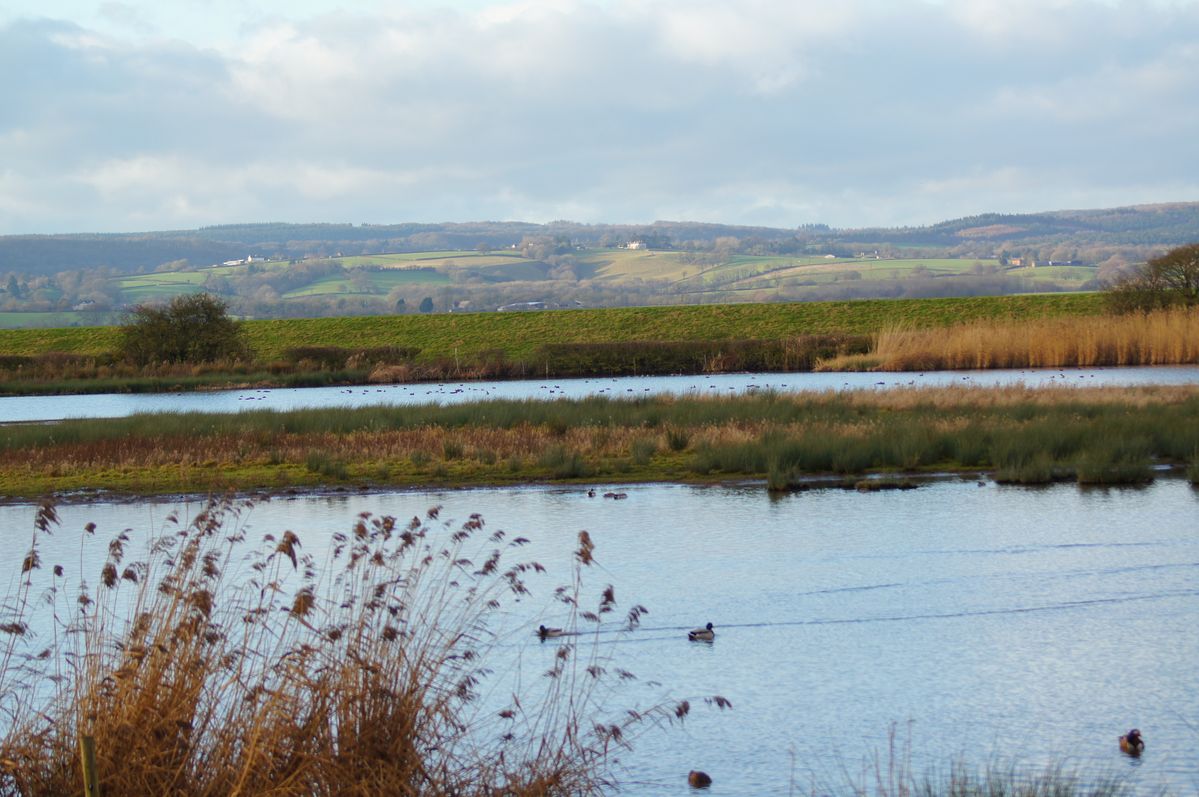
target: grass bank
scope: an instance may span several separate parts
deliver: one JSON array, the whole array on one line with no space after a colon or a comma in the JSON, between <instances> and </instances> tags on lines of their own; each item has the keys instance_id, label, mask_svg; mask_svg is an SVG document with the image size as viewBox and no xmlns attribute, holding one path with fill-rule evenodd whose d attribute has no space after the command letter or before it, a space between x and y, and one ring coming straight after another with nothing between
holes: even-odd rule
<instances>
[{"instance_id":1,"label":"grass bank","mask_svg":"<svg viewBox=\"0 0 1199 797\"><path fill-rule=\"evenodd\" d=\"M1030 483L1071 480L1086 484L1138 483L1152 479L1154 464L1189 466L1192 476L1199 472L1199 390L1192 388L1078 388L1038 389L1012 388L941 388L709 398L584 399L547 402L489 401L441 407L436 405L224 414L155 414L116 419L8 426L0 444L0 485L6 498L29 498L56 491L99 489L138 493L208 492L231 488L277 490L338 486L357 488L538 482L767 480L772 489L788 489L815 475L859 476L879 472L987 471L1003 482Z\"/></svg>"},{"instance_id":2,"label":"grass bank","mask_svg":"<svg viewBox=\"0 0 1199 797\"><path fill-rule=\"evenodd\" d=\"M489 313L248 321L245 326L254 362L135 368L116 359L117 328L0 330L0 393L94 392L104 390L190 389L244 384L285 385L374 380L379 382L633 374L704 373L738 370L810 370L817 360L831 361L868 352L870 336L900 324L934 328L983 319L1020 321L1048 317L1084 317L1100 311L1101 303L1093 294L942 299L625 308L517 313Z\"/></svg>"},{"instance_id":3,"label":"grass bank","mask_svg":"<svg viewBox=\"0 0 1199 797\"><path fill-rule=\"evenodd\" d=\"M306 346L379 347L410 345L428 357L469 357L498 348L514 359L530 355L540 346L557 343L611 343L657 341L778 340L804 334L868 334L901 322L920 327L942 327L971 320L1008 318L1019 320L1049 316L1086 316L1102 312L1102 297L1095 293L932 299L615 308L513 313L476 313L297 319L255 320L244 322L255 356L264 361L282 359L286 350ZM54 351L97 356L117 349L117 327L0 330L0 353L15 355L36 355Z\"/></svg>"}]
</instances>

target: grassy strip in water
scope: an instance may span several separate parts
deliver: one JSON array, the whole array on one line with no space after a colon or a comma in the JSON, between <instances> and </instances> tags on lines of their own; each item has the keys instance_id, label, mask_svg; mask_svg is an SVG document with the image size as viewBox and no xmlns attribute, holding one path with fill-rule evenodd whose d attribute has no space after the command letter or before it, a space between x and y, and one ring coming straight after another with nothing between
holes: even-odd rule
<instances>
[{"instance_id":1,"label":"grassy strip in water","mask_svg":"<svg viewBox=\"0 0 1199 797\"><path fill-rule=\"evenodd\" d=\"M1151 478L1153 463L1191 464L1199 447L1199 390L1192 388L952 388L786 395L768 393L734 398L592 398L546 402L495 400L465 404L213 414L173 413L9 426L0 442L0 482L7 497L32 496L55 490L94 488L139 492L196 492L229 487L279 489L325 485L365 486L440 485L594 480L671 481L766 478L771 489L786 489L812 475L986 469L1004 482L1041 483L1062 479L1097 484L1140 483Z\"/></svg>"}]
</instances>

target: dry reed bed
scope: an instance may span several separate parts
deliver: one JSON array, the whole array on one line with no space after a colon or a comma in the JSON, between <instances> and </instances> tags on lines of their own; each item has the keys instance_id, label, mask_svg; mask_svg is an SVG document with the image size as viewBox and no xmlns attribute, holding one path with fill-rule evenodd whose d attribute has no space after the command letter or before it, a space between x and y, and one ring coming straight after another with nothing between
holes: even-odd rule
<instances>
[{"instance_id":1,"label":"dry reed bed","mask_svg":"<svg viewBox=\"0 0 1199 797\"><path fill-rule=\"evenodd\" d=\"M82 782L76 740L84 734L94 736L102 794L195 796L224 795L566 795L599 793L609 780L608 757L642 727L685 715L689 705L657 705L604 720L612 689L630 676L599 657L585 630L618 616L610 587L589 612L581 606L582 569L591 562L593 548L585 532L580 534L573 579L554 593L582 635L555 645L545 677L512 677L522 687L504 704L482 696L496 665L494 621L530 591L526 581L543 567L513 558L524 540L488 530L477 514L459 526L438 522L436 509L410 522L362 514L348 533L336 535L328 561L313 561L292 531L251 542L238 515L248 504L213 503L188 524L171 519L142 561L134 561L128 531L111 541L98 584L58 563L40 562L39 541L55 530L55 510L42 507L17 592L4 603L0 642L0 795L79 794ZM51 607L53 632L33 636L30 619L39 604ZM634 627L645 607L633 606L623 622Z\"/></svg>"},{"instance_id":2,"label":"dry reed bed","mask_svg":"<svg viewBox=\"0 0 1199 797\"><path fill-rule=\"evenodd\" d=\"M1018 322L977 321L941 329L915 329L902 325L890 326L877 333L870 353L832 359L818 364L820 370L853 370L864 365L873 370L896 371L1050 367L1084 367L1189 364L1199 363L1199 311L1174 308L1145 314L1067 318L1049 318Z\"/></svg>"}]
</instances>

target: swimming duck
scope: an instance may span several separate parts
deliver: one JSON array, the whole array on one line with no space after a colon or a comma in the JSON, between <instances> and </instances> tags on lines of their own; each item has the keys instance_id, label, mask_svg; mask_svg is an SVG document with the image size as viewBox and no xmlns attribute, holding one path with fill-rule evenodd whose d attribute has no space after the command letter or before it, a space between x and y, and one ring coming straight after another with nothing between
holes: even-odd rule
<instances>
[{"instance_id":1,"label":"swimming duck","mask_svg":"<svg viewBox=\"0 0 1199 797\"><path fill-rule=\"evenodd\" d=\"M543 640L547 638L559 637L563 635L563 629L559 628L553 628L540 625L537 634Z\"/></svg>"},{"instance_id":2,"label":"swimming duck","mask_svg":"<svg viewBox=\"0 0 1199 797\"><path fill-rule=\"evenodd\" d=\"M701 771L695 770L691 770L688 776L688 784L694 788L705 788L711 785L712 781L711 777L707 774Z\"/></svg>"},{"instance_id":3,"label":"swimming duck","mask_svg":"<svg viewBox=\"0 0 1199 797\"><path fill-rule=\"evenodd\" d=\"M1140 754L1144 748L1144 743L1139 730L1134 728L1125 735L1119 736L1119 741L1120 749L1125 753L1135 756Z\"/></svg>"},{"instance_id":4,"label":"swimming duck","mask_svg":"<svg viewBox=\"0 0 1199 797\"><path fill-rule=\"evenodd\" d=\"M713 630L713 626L710 621L705 627L692 630L688 632L688 639L691 641L713 641L715 635Z\"/></svg>"}]
</instances>

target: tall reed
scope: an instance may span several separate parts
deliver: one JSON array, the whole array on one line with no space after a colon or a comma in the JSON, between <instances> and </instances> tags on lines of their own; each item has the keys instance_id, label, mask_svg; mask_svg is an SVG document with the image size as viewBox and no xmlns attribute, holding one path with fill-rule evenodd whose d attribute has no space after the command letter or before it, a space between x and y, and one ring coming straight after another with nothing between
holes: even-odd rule
<instances>
[{"instance_id":1,"label":"tall reed","mask_svg":"<svg viewBox=\"0 0 1199 797\"><path fill-rule=\"evenodd\" d=\"M876 334L873 350L866 356L877 363L877 370L894 371L1046 367L1082 367L1187 364L1199 363L1199 311L1173 308L1145 314L1068 318L1048 318L1018 322L977 321L941 329L917 329L898 324L887 327Z\"/></svg>"},{"instance_id":2,"label":"tall reed","mask_svg":"<svg viewBox=\"0 0 1199 797\"><path fill-rule=\"evenodd\" d=\"M659 705L604 720L609 684L626 676L573 639L555 647L546 677L529 679L501 702L484 686L495 679L497 623L529 590L527 578L543 569L537 562L509 560L527 540L487 530L477 514L458 527L437 522L438 510L408 522L362 514L348 533L335 535L328 562L315 562L292 531L251 544L241 514L249 505L222 501L209 506L186 525L176 523L151 545L145 561L131 561L128 533L113 539L97 585L69 589L61 566L55 565L45 597L55 616L50 644L39 653L29 626L42 540L56 524L53 507L42 508L17 591L5 605L0 681L0 794L70 794L80 792L77 738L94 736L102 793L110 795L504 795L595 794L610 782L609 753L626 745L638 728L685 715L687 707ZM581 569L593 560L593 544L581 532L573 580L555 593L569 611L571 632L613 616L616 598L608 587L592 612L580 606ZM633 606L625 622L635 624L645 607Z\"/></svg>"}]
</instances>

